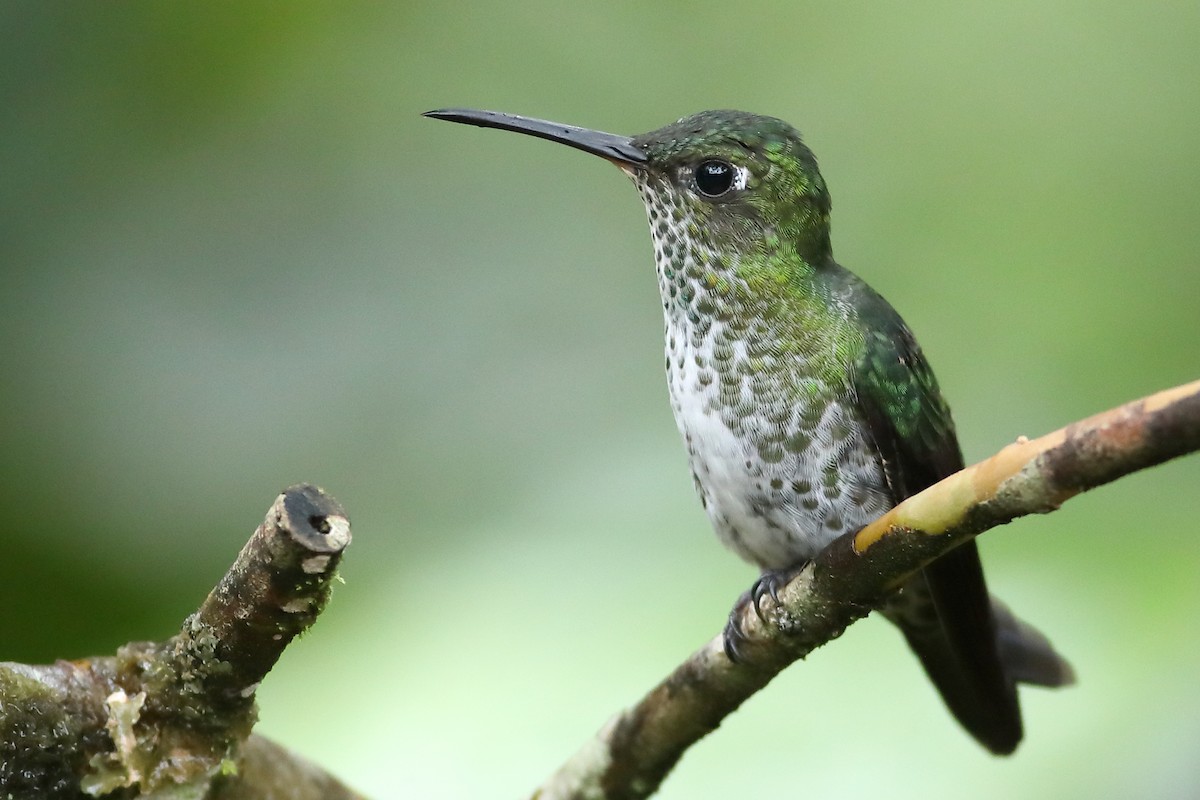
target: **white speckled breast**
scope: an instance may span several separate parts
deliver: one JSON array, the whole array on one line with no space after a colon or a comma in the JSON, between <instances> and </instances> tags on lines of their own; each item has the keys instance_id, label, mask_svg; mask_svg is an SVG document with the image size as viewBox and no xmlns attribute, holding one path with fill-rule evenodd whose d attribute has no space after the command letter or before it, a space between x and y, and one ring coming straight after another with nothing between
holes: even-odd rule
<instances>
[{"instance_id":1,"label":"white speckled breast","mask_svg":"<svg viewBox=\"0 0 1200 800\"><path fill-rule=\"evenodd\" d=\"M784 569L812 557L831 540L874 519L892 505L883 472L844 386L830 386L809 372L804 357L777 347L768 323L744 307L730 305L730 283L738 281L735 262L708 252L688 237L699 225L669 194L639 181L654 241L658 279L664 307L668 387L676 423L686 444L696 487L719 538L739 555L764 569Z\"/></svg>"}]
</instances>

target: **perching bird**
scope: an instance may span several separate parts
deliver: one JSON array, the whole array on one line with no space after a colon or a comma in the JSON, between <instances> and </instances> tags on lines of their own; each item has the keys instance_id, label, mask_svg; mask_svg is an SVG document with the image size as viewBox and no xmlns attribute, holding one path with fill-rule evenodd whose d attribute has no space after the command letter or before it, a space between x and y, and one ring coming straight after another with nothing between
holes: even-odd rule
<instances>
[{"instance_id":1,"label":"perching bird","mask_svg":"<svg viewBox=\"0 0 1200 800\"><path fill-rule=\"evenodd\" d=\"M751 595L756 603L837 537L866 525L909 496L964 467L950 412L921 349L901 317L877 292L834 260L830 240L830 196L812 153L792 126L778 119L735 111L702 112L647 134L626 137L497 112L453 109L429 112L429 117L534 135L600 155L633 179L648 212L665 321L667 377L672 408L686 446L697 491L720 540L763 572ZM1073 671L1040 633L1017 619L988 595L976 546L969 541L922 570L881 609L900 629L955 717L994 754L1012 753L1023 735L1016 683L1059 687L1073 681ZM732 622L726 629L727 652L736 657L738 629Z\"/></svg>"}]
</instances>

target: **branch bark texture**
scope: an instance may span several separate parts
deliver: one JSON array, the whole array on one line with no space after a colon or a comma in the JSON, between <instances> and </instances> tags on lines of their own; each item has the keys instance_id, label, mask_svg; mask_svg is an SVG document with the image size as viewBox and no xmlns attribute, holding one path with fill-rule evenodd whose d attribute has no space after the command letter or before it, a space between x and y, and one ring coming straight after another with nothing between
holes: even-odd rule
<instances>
[{"instance_id":1,"label":"branch bark texture","mask_svg":"<svg viewBox=\"0 0 1200 800\"><path fill-rule=\"evenodd\" d=\"M1077 494L1133 472L1200 449L1200 385L1199 381L1158 393L1073 424L1035 440L1022 438L988 459L966 468L902 503L863 529L837 539L779 593L779 603L769 607L761 620L751 607L743 608L744 662L733 663L725 656L721 634L698 650L632 707L620 712L532 795L533 800L629 800L651 796L683 753L788 665L841 634L849 624L866 615L899 584L933 560L984 531L1027 514L1051 512Z\"/></svg>"},{"instance_id":2,"label":"branch bark texture","mask_svg":"<svg viewBox=\"0 0 1200 800\"><path fill-rule=\"evenodd\" d=\"M0 797L62 799L151 796L177 798L352 798L358 796L310 764L249 733L256 719L255 690L289 642L311 624L325 604L342 552L350 541L349 521L339 503L315 487L301 484L281 493L226 575L176 636L162 642L134 642L121 647L115 655L37 666L0 662Z\"/></svg>"}]
</instances>

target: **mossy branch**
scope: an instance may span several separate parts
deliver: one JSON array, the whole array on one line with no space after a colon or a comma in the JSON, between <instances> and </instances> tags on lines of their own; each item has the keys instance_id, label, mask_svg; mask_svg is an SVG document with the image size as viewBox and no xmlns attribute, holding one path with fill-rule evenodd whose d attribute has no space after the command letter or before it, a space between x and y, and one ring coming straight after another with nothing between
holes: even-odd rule
<instances>
[{"instance_id":1,"label":"mossy branch","mask_svg":"<svg viewBox=\"0 0 1200 800\"><path fill-rule=\"evenodd\" d=\"M779 605L769 607L763 621L747 606L740 620L748 641L738 649L744 660L733 664L725 655L722 636L713 638L631 708L621 711L531 796L536 800L630 800L651 796L684 752L787 666L842 633L848 625L867 614L893 588L934 559L978 534L1027 514L1051 512L1072 496L1136 471L1200 449L1200 385L1198 381L1132 402L1033 440L1023 438L988 459L967 468L912 497L860 531L838 538L779 593Z\"/></svg>"},{"instance_id":2,"label":"mossy branch","mask_svg":"<svg viewBox=\"0 0 1200 800\"><path fill-rule=\"evenodd\" d=\"M226 575L176 636L164 642L136 642L121 647L116 655L37 666L0 662L0 797L61 799L159 797L223 800L269 797L281 800L344 799L360 797L321 770L280 747L250 733L256 719L255 690L290 641L311 625L326 603L341 555L351 538L348 518L339 503L315 487L301 484L281 493Z\"/></svg>"}]
</instances>

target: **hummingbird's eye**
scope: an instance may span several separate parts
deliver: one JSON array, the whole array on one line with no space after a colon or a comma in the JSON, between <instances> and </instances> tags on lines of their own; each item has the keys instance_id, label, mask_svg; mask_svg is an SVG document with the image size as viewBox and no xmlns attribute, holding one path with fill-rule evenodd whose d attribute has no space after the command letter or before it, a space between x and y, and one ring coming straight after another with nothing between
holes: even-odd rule
<instances>
[{"instance_id":1,"label":"hummingbird's eye","mask_svg":"<svg viewBox=\"0 0 1200 800\"><path fill-rule=\"evenodd\" d=\"M706 197L715 198L723 195L730 190L734 182L734 168L730 163L719 160L706 160L697 166L694 177L696 186L699 192Z\"/></svg>"}]
</instances>

